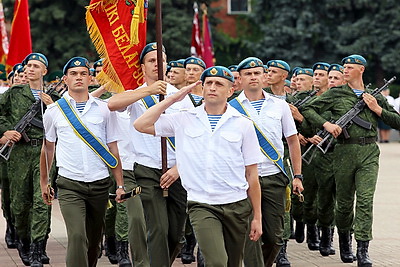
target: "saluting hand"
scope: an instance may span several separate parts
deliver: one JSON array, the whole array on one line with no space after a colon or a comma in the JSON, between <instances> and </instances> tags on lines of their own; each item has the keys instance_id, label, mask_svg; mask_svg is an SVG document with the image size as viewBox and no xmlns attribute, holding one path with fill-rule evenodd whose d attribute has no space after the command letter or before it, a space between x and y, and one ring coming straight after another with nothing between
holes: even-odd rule
<instances>
[{"instance_id":1,"label":"saluting hand","mask_svg":"<svg viewBox=\"0 0 400 267\"><path fill-rule=\"evenodd\" d=\"M325 122L323 125L324 128L336 138L341 134L342 130L343 129L339 126L335 124L329 122Z\"/></svg>"},{"instance_id":2,"label":"saluting hand","mask_svg":"<svg viewBox=\"0 0 400 267\"><path fill-rule=\"evenodd\" d=\"M43 103L47 106L53 103L54 103L54 102L51 97L47 94L43 92L40 92L40 97Z\"/></svg>"},{"instance_id":3,"label":"saluting hand","mask_svg":"<svg viewBox=\"0 0 400 267\"><path fill-rule=\"evenodd\" d=\"M196 82L186 86L182 88L177 92L173 95L174 101L177 102L183 100L185 96L189 94L192 90L194 88L202 83L200 80Z\"/></svg>"},{"instance_id":4,"label":"saluting hand","mask_svg":"<svg viewBox=\"0 0 400 267\"><path fill-rule=\"evenodd\" d=\"M364 93L362 96L364 101L370 110L377 114L379 116L381 116L382 110L382 106L381 108L377 102L376 98L371 95L372 94Z\"/></svg>"}]
</instances>

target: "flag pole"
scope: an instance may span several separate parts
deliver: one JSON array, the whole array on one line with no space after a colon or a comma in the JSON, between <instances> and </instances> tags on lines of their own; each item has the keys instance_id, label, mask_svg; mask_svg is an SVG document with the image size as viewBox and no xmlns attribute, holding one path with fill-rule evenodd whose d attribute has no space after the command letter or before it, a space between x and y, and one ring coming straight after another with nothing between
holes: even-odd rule
<instances>
[{"instance_id":1,"label":"flag pole","mask_svg":"<svg viewBox=\"0 0 400 267\"><path fill-rule=\"evenodd\" d=\"M155 2L156 18L156 32L157 52L157 56L158 76L158 80L164 80L163 60L162 47L162 13L161 0L156 0ZM162 136L161 141L161 148L162 170L163 175L167 170L167 149L166 138ZM164 197L168 197L168 189L163 189L163 195ZM164 95L160 94L159 97L159 101L165 100L164 99Z\"/></svg>"}]
</instances>

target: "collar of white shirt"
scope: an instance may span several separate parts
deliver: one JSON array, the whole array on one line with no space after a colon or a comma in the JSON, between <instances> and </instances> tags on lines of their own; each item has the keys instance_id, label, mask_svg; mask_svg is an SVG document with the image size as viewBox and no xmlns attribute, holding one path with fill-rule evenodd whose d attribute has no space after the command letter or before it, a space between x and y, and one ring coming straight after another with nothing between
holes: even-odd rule
<instances>
[{"instance_id":1,"label":"collar of white shirt","mask_svg":"<svg viewBox=\"0 0 400 267\"><path fill-rule=\"evenodd\" d=\"M89 97L85 106L85 107L81 114L80 112L76 113L79 114L83 115L88 111L90 106L94 104L95 105L99 105L97 102L102 100L97 99L90 94L89 95L88 93ZM76 102L67 92L62 96L65 97L68 102L69 100L69 102L74 109L76 109Z\"/></svg>"}]
</instances>

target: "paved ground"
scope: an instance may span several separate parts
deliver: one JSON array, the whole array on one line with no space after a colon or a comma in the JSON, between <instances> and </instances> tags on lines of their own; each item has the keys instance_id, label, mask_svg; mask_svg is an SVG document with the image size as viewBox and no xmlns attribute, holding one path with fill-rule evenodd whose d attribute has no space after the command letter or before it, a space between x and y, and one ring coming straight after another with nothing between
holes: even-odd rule
<instances>
[{"instance_id":1,"label":"paved ground","mask_svg":"<svg viewBox=\"0 0 400 267\"><path fill-rule=\"evenodd\" d=\"M400 266L397 260L397 254L400 250L400 210L397 196L400 185L399 172L400 174L400 143L396 142L380 145L381 149L381 165L374 205L374 223L373 227L374 239L371 243L370 248L370 255L374 262L374 266ZM293 240L289 241L288 255L293 267L303 267L322 266L326 267L347 266L357 266L356 263L350 264L345 264L341 262L338 254L333 256L325 257L321 257L318 252L312 252L308 250L305 244L298 244ZM67 241L65 227L59 209L57 201L55 201L52 216L52 231L47 250L51 260L50 266L59 267L65 266L64 260ZM0 222L0 267L23 266L15 249L7 249L4 242L5 222L1 217ZM98 266L112 266L104 255L99 261ZM184 266L178 259L173 266L178 267ZM338 247L337 237L335 237L334 245L337 251ZM393 139L398 140L397 132ZM187 266L197 266L196 264L186 265Z\"/></svg>"}]
</instances>

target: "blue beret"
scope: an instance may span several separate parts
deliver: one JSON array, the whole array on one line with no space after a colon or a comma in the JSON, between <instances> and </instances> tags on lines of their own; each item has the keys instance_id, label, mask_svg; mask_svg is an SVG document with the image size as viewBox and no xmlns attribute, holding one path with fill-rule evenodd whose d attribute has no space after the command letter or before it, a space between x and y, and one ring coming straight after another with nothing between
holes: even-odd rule
<instances>
[{"instance_id":1,"label":"blue beret","mask_svg":"<svg viewBox=\"0 0 400 267\"><path fill-rule=\"evenodd\" d=\"M367 62L365 58L360 55L359 55L353 54L355 55L351 55L342 59L342 65L347 64L357 64L365 66L367 66Z\"/></svg>"},{"instance_id":2,"label":"blue beret","mask_svg":"<svg viewBox=\"0 0 400 267\"><path fill-rule=\"evenodd\" d=\"M314 72L316 70L321 70L328 71L330 66L328 63L322 62L318 62L314 64L312 68Z\"/></svg>"},{"instance_id":3,"label":"blue beret","mask_svg":"<svg viewBox=\"0 0 400 267\"><path fill-rule=\"evenodd\" d=\"M290 67L288 63L282 60L271 60L267 62L267 66L270 67L276 67L284 70L288 72L290 72Z\"/></svg>"},{"instance_id":4,"label":"blue beret","mask_svg":"<svg viewBox=\"0 0 400 267\"><path fill-rule=\"evenodd\" d=\"M47 57L40 53L31 53L23 60L22 65L27 65L28 61L31 60L36 60L43 63L46 67L47 69L48 65L48 62Z\"/></svg>"},{"instance_id":5,"label":"blue beret","mask_svg":"<svg viewBox=\"0 0 400 267\"><path fill-rule=\"evenodd\" d=\"M180 59L178 60L169 62L169 66L171 67L180 68L185 68L185 61L184 59Z\"/></svg>"},{"instance_id":6,"label":"blue beret","mask_svg":"<svg viewBox=\"0 0 400 267\"><path fill-rule=\"evenodd\" d=\"M96 69L98 67L104 66L103 65L104 58L102 58L100 59L95 62L94 61L93 68Z\"/></svg>"},{"instance_id":7,"label":"blue beret","mask_svg":"<svg viewBox=\"0 0 400 267\"><path fill-rule=\"evenodd\" d=\"M19 73L23 71L23 65L20 63L18 63L12 67L14 68L12 69L14 73L17 72Z\"/></svg>"},{"instance_id":8,"label":"blue beret","mask_svg":"<svg viewBox=\"0 0 400 267\"><path fill-rule=\"evenodd\" d=\"M63 74L66 75L68 70L68 69L76 67L85 67L90 71L89 61L86 58L82 57L73 57L66 63L63 69Z\"/></svg>"},{"instance_id":9,"label":"blue beret","mask_svg":"<svg viewBox=\"0 0 400 267\"><path fill-rule=\"evenodd\" d=\"M291 81L287 79L286 78L284 85L285 86L290 87L291 85Z\"/></svg>"},{"instance_id":10,"label":"blue beret","mask_svg":"<svg viewBox=\"0 0 400 267\"><path fill-rule=\"evenodd\" d=\"M302 68L297 71L297 75L308 75L312 77L313 77L313 70L309 68Z\"/></svg>"},{"instance_id":11,"label":"blue beret","mask_svg":"<svg viewBox=\"0 0 400 267\"><path fill-rule=\"evenodd\" d=\"M237 72L237 67L239 66L236 65L232 65L227 68L232 72Z\"/></svg>"},{"instance_id":12,"label":"blue beret","mask_svg":"<svg viewBox=\"0 0 400 267\"><path fill-rule=\"evenodd\" d=\"M259 58L253 57L249 57L241 61L238 65L237 70L238 72L243 69L248 69L257 67L261 67L264 68L264 64L263 63Z\"/></svg>"},{"instance_id":13,"label":"blue beret","mask_svg":"<svg viewBox=\"0 0 400 267\"><path fill-rule=\"evenodd\" d=\"M302 68L297 66L293 68L292 71L293 75L295 75L296 77L298 70L299 70Z\"/></svg>"},{"instance_id":14,"label":"blue beret","mask_svg":"<svg viewBox=\"0 0 400 267\"><path fill-rule=\"evenodd\" d=\"M267 65L263 65L264 69L264 73L268 73L269 67Z\"/></svg>"},{"instance_id":15,"label":"blue beret","mask_svg":"<svg viewBox=\"0 0 400 267\"><path fill-rule=\"evenodd\" d=\"M14 75L15 74L14 71L12 71L8 74L7 79L11 79Z\"/></svg>"},{"instance_id":16,"label":"blue beret","mask_svg":"<svg viewBox=\"0 0 400 267\"><path fill-rule=\"evenodd\" d=\"M193 64L198 65L204 69L206 69L206 65L204 61L196 57L189 57L185 59L184 63L185 69L187 64Z\"/></svg>"},{"instance_id":17,"label":"blue beret","mask_svg":"<svg viewBox=\"0 0 400 267\"><path fill-rule=\"evenodd\" d=\"M338 64L331 64L328 70L328 74L329 72L335 70L333 71L338 71L342 73L343 73L344 67Z\"/></svg>"},{"instance_id":18,"label":"blue beret","mask_svg":"<svg viewBox=\"0 0 400 267\"><path fill-rule=\"evenodd\" d=\"M232 73L228 68L221 66L215 66L205 69L201 75L200 80L204 83L206 77L221 77L226 79L230 81L230 82L234 82L234 77Z\"/></svg>"},{"instance_id":19,"label":"blue beret","mask_svg":"<svg viewBox=\"0 0 400 267\"><path fill-rule=\"evenodd\" d=\"M89 71L91 76L95 76L95 69L94 68L90 68Z\"/></svg>"},{"instance_id":20,"label":"blue beret","mask_svg":"<svg viewBox=\"0 0 400 267\"><path fill-rule=\"evenodd\" d=\"M151 52L152 51L157 50L157 44L156 42L152 42L152 43L147 44L143 49L140 55L140 63L143 63L143 59L147 53ZM165 48L166 47L162 46L162 50L165 54Z\"/></svg>"}]
</instances>

